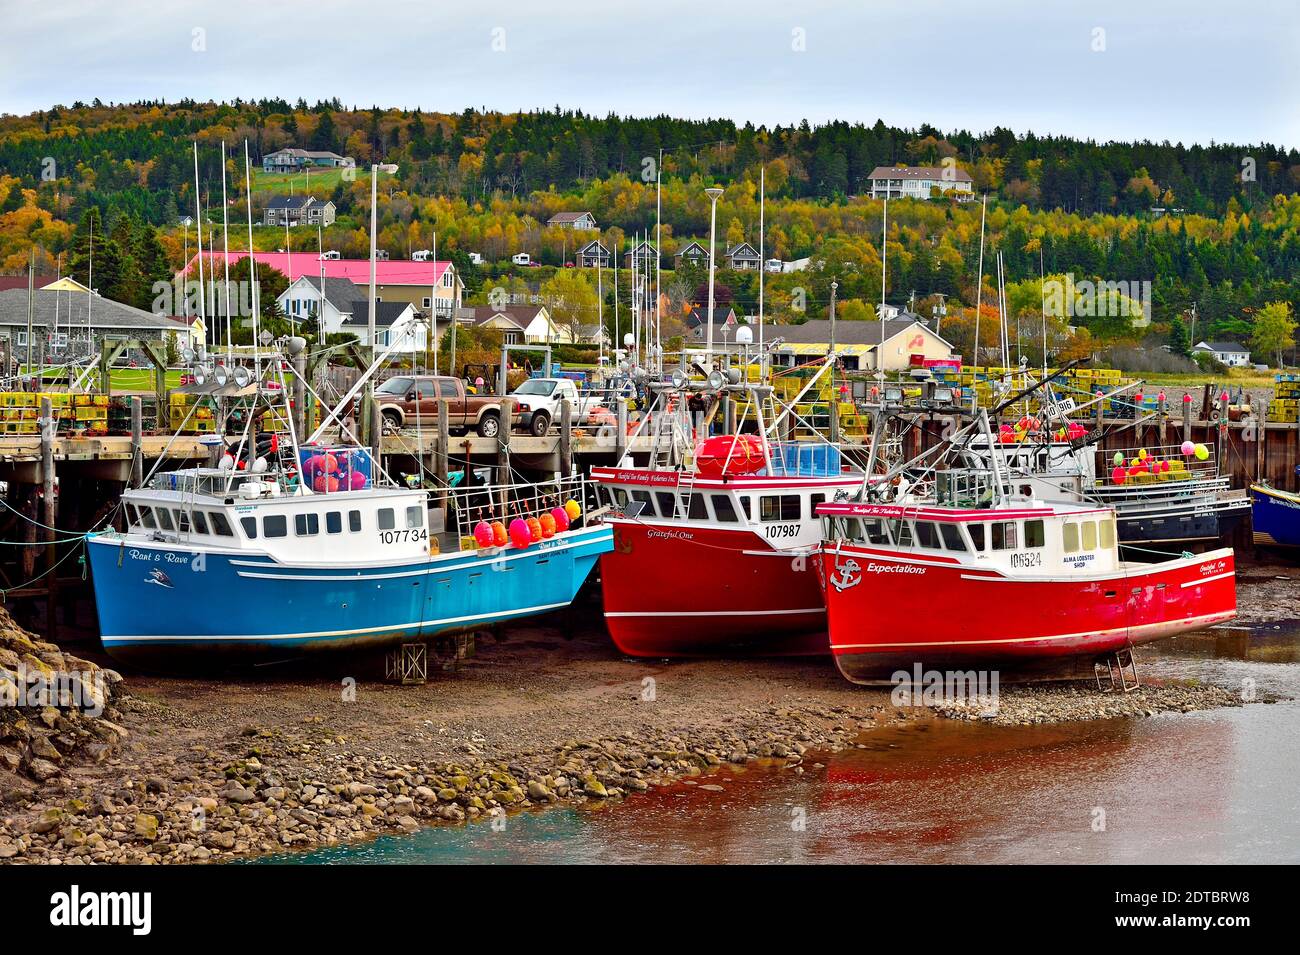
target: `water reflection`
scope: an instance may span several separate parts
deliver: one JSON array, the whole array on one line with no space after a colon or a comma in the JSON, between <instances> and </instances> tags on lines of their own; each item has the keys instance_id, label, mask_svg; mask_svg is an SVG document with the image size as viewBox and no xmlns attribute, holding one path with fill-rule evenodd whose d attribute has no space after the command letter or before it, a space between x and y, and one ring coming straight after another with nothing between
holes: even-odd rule
<instances>
[{"instance_id":1,"label":"water reflection","mask_svg":"<svg viewBox=\"0 0 1300 955\"><path fill-rule=\"evenodd\" d=\"M616 808L541 812L511 817L499 832L487 824L432 829L355 848L327 850L294 859L317 862L843 862L1052 862L1095 863L1300 862L1300 704L1286 702L1196 713L1051 726L1004 727L938 722L884 729L867 736L860 747L824 759L826 766L802 773L770 765L725 770L650 792ZM1142 649L1143 676L1190 678L1229 683L1253 681L1260 691L1300 697L1300 626L1285 624L1256 628L1224 627Z\"/></svg>"}]
</instances>

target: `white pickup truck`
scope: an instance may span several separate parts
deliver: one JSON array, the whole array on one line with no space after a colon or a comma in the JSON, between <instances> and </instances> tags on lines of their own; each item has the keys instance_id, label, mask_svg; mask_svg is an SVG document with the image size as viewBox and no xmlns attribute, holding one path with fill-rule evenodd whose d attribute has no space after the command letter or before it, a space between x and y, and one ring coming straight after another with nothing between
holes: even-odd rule
<instances>
[{"instance_id":1,"label":"white pickup truck","mask_svg":"<svg viewBox=\"0 0 1300 955\"><path fill-rule=\"evenodd\" d=\"M585 423L594 416L599 417L607 413L598 396L580 394L573 380L566 378L533 378L523 383L509 395L515 399L518 424L534 436L543 436L549 431L551 424L560 417L560 403L566 399L572 403L574 423Z\"/></svg>"}]
</instances>

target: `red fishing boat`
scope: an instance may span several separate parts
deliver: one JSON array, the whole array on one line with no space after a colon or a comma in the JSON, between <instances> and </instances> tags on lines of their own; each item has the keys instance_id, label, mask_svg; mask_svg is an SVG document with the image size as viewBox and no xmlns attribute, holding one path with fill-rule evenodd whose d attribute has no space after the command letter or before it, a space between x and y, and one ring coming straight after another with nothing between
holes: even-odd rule
<instances>
[{"instance_id":1,"label":"red fishing boat","mask_svg":"<svg viewBox=\"0 0 1300 955\"><path fill-rule=\"evenodd\" d=\"M1119 559L1113 508L1012 498L995 492L991 472L969 469L937 472L933 499L924 503L827 503L818 507L825 528L816 566L827 606L830 649L841 672L853 682L875 682L896 669L978 663L1014 665L1038 659L1109 655L1145 642L1210 626L1236 616L1234 551L1223 549L1151 563L1130 563Z\"/></svg>"},{"instance_id":2,"label":"red fishing boat","mask_svg":"<svg viewBox=\"0 0 1300 955\"><path fill-rule=\"evenodd\" d=\"M822 537L816 508L825 502L851 500L860 493L863 474L842 469L838 450L827 445L763 445L742 436L733 443L730 437L703 442L695 454L696 469L592 468L592 478L602 487L615 537L613 550L602 557L601 576L606 622L613 641L624 654L641 657L826 654L828 650L824 606L813 568L813 554Z\"/></svg>"}]
</instances>

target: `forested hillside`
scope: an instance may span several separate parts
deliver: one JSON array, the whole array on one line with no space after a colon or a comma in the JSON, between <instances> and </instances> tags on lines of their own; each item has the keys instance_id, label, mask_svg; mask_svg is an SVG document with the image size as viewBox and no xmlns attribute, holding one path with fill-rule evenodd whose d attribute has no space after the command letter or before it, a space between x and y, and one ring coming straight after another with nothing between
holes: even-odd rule
<instances>
[{"instance_id":1,"label":"forested hillside","mask_svg":"<svg viewBox=\"0 0 1300 955\"><path fill-rule=\"evenodd\" d=\"M0 272L21 271L36 246L40 271L83 269L94 231L99 290L146 306L151 283L179 266L195 235L178 223L196 212L192 142L199 141L200 204L213 228L221 224L219 143L227 142L231 223L245 222L244 141L254 164L254 215L271 187L257 183L261 154L287 145L332 150L358 160L397 163L398 173L383 180L379 242L395 259L438 242L439 256L477 252L494 264L521 250L552 267L573 259L574 233L544 225L557 210L589 210L596 216L605 243L619 245L655 227L655 174L662 173L663 268L688 240L707 236L710 207L702 189L716 182L727 188L718 210L718 242L758 241L758 170L766 172L766 256L811 260L810 270L770 278L769 311L789 319L824 313L835 280L843 318L867 317L881 296L881 202L858 197L875 165L957 163L989 199L985 302L991 301L991 256L1002 251L1011 283L1034 282L1040 273L1106 281L1151 282L1153 327L1162 335L1197 307L1196 337L1252 337L1255 313L1271 301L1300 305L1300 153L1264 144L1100 143L997 129L982 133L843 124L765 128L723 120L599 117L558 109L521 114L430 113L270 100L254 102L59 106L27 116L0 116ZM981 204L945 200L891 202L886 297L896 303L943 293L956 305L974 303ZM322 237L324 247L359 256L367 249L369 181L364 171L353 181L317 176L310 191L335 202L340 218ZM750 306L757 294L754 275L723 278L737 305ZM284 248L285 232L257 227L254 240L258 248ZM1093 322L1092 335L1117 339L1133 333L1124 324ZM318 237L301 228L288 239L295 249L316 251ZM697 275L677 280L674 295L689 300ZM232 247L244 248L246 229L232 229ZM485 277L467 268L472 287Z\"/></svg>"}]
</instances>

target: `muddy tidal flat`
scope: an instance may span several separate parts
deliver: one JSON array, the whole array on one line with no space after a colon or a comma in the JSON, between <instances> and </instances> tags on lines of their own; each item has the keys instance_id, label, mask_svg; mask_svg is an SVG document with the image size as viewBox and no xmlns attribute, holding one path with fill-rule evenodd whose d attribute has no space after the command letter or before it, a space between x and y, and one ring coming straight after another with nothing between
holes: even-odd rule
<instances>
[{"instance_id":1,"label":"muddy tidal flat","mask_svg":"<svg viewBox=\"0 0 1300 955\"><path fill-rule=\"evenodd\" d=\"M1088 830L1089 787L1107 780L1074 764L1110 753L1119 764L1204 759L1202 778L1228 778L1259 735L1276 737L1300 710L1288 701L1300 695L1298 567L1252 564L1241 570L1240 617L1230 627L1163 642L1137 652L1145 686L1131 695L1101 694L1089 682L1001 686L996 713L972 713L969 708L896 706L887 689L848 685L828 660L638 661L620 657L605 637L595 605L581 607L578 627L548 617L480 641L476 656L418 686L391 686L357 662L272 667L210 679L126 673L105 681L111 697L100 720L9 707L0 713L0 858L11 863L204 862L271 857L281 861L489 861L508 844L513 857L533 861L723 861L873 861L868 832L952 824L948 853L974 861L1008 858L979 806L991 798L1050 815L1040 790L1074 786L1080 832ZM865 837L818 850L785 834L811 832L830 806ZM722 810L759 815L741 838L724 839L698 818ZM59 650L5 623L5 639L37 662ZM1095 858L1062 840L1040 844L1038 862ZM1297 840L1262 838L1255 851L1295 859ZM1153 819L1166 787L1131 780L1130 801L1145 792ZM483 840L508 830L519 844ZM905 786L908 777L934 781L920 790ZM1071 824L1044 817L1046 833ZM1300 791L1293 777L1274 788ZM1296 772L1284 759L1276 772Z\"/></svg>"}]
</instances>

